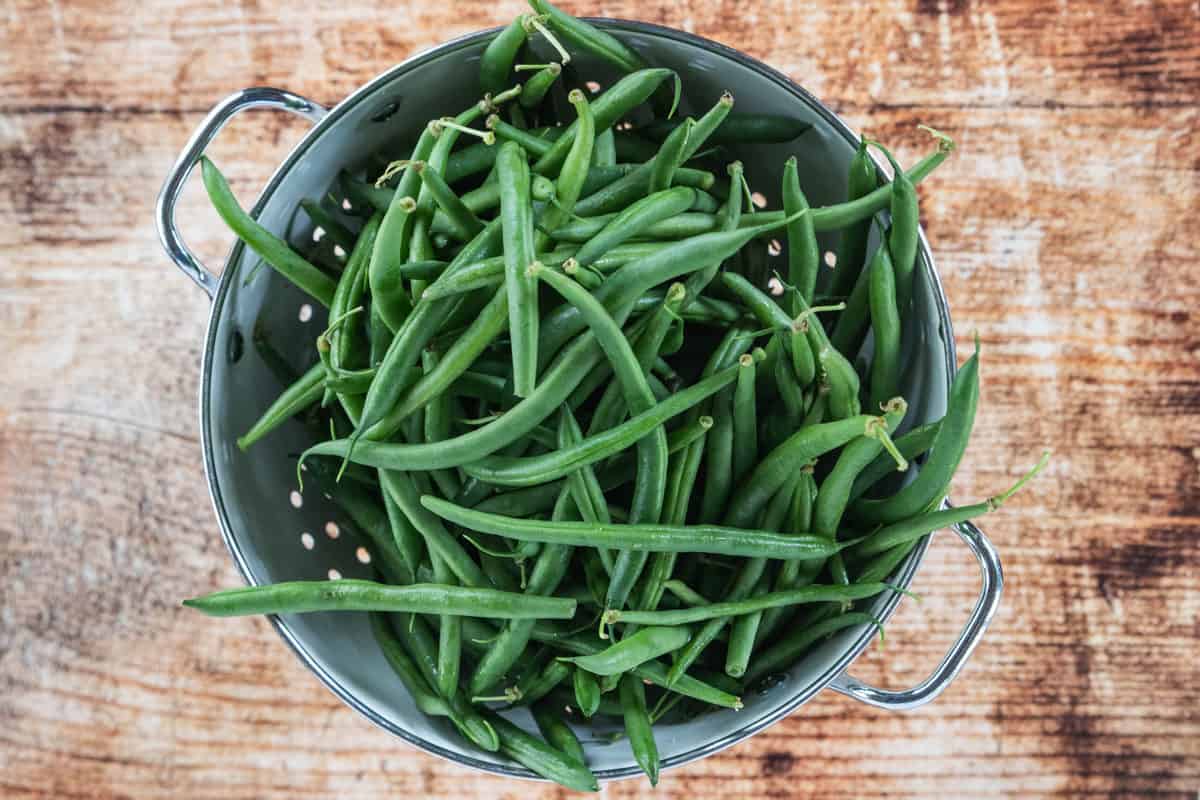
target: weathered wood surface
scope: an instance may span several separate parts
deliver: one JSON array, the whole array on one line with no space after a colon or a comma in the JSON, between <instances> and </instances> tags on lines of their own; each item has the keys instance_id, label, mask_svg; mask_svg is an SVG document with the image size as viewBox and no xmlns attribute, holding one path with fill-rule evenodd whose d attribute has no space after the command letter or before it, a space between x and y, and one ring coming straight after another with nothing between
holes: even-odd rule
<instances>
[{"instance_id":1,"label":"weathered wood surface","mask_svg":"<svg viewBox=\"0 0 1200 800\"><path fill-rule=\"evenodd\" d=\"M909 715L880 713L828 692L753 741L666 775L657 797L1196 797L1200 781L1200 281L1200 10L1194 2L755 2L621 2L567 5L568 9L673 24L743 49L796 77L856 124L916 155L921 121L948 131L962 150L923 190L924 210L963 348L977 329L986 352L983 413L955 495L985 497L1050 446L1056 457L1046 476L984 526L1001 550L1009 580L1002 611L961 678L937 703ZM178 598L237 581L205 496L196 417L197 371L206 312L203 296L167 265L152 230L151 207L163 173L203 111L232 88L275 83L330 103L413 50L512 18L519 2L391 3L72 3L6 0L0 13L0 547L0 790L5 797L531 797L564 793L474 774L403 746L341 705L306 672L261 619L208 624L177 607ZM898 687L921 677L944 651L975 597L976 572L964 550L942 537L912 587L925 600L903 603L884 650L873 649L853 669L879 684ZM220 139L217 153L247 200L303 127L263 113L243 118ZM230 240L193 186L182 209L188 239L216 261ZM648 791L635 781L606 789L620 798Z\"/></svg>"}]
</instances>

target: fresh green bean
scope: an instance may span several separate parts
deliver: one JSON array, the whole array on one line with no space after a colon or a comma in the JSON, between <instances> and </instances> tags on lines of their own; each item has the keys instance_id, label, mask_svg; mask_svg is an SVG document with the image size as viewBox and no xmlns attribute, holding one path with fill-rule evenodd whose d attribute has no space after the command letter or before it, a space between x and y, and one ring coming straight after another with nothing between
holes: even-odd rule
<instances>
[{"instance_id":1,"label":"fresh green bean","mask_svg":"<svg viewBox=\"0 0 1200 800\"><path fill-rule=\"evenodd\" d=\"M582 656L568 657L563 659L591 673L604 676L624 673L645 662L675 651L687 643L691 633L684 627L659 628L651 627L641 629L606 648L599 653Z\"/></svg>"},{"instance_id":2,"label":"fresh green bean","mask_svg":"<svg viewBox=\"0 0 1200 800\"><path fill-rule=\"evenodd\" d=\"M871 225L869 217L846 226L841 232L835 264L835 270L830 292L835 297L848 296L857 281L865 262ZM847 184L847 201L855 201L876 189L878 183L876 166L869 154L867 141L863 138L850 162Z\"/></svg>"},{"instance_id":3,"label":"fresh green bean","mask_svg":"<svg viewBox=\"0 0 1200 800\"><path fill-rule=\"evenodd\" d=\"M915 516L942 498L965 450L974 421L979 391L978 362L978 349L956 374L952 383L947 413L937 431L929 457L914 480L894 495L885 499L860 501L853 506L854 518L871 523L895 523Z\"/></svg>"},{"instance_id":4,"label":"fresh green bean","mask_svg":"<svg viewBox=\"0 0 1200 800\"><path fill-rule=\"evenodd\" d=\"M563 12L546 0L530 0L530 5L538 14L546 15L548 24L554 32L568 42L585 51L589 52L624 72L629 73L644 69L645 63L641 56L618 39L588 23Z\"/></svg>"},{"instance_id":5,"label":"fresh green bean","mask_svg":"<svg viewBox=\"0 0 1200 800\"><path fill-rule=\"evenodd\" d=\"M554 62L548 64L525 81L519 100L520 106L532 110L540 104L559 77L562 71L562 65Z\"/></svg>"},{"instance_id":6,"label":"fresh green bean","mask_svg":"<svg viewBox=\"0 0 1200 800\"><path fill-rule=\"evenodd\" d=\"M646 705L645 692L642 682L636 676L626 673L621 679L619 685L620 699L624 714L625 731L629 739L635 759L646 774L652 786L657 785L659 774L659 756L650 718Z\"/></svg>"},{"instance_id":7,"label":"fresh green bean","mask_svg":"<svg viewBox=\"0 0 1200 800\"><path fill-rule=\"evenodd\" d=\"M697 124L693 118L686 118L664 141L653 161L650 171L648 190L651 195L665 190L671 186L675 170L682 165L689 141Z\"/></svg>"},{"instance_id":8,"label":"fresh green bean","mask_svg":"<svg viewBox=\"0 0 1200 800\"><path fill-rule=\"evenodd\" d=\"M505 266L505 280L509 311L508 315L512 350L514 393L519 397L528 397L533 391L537 377L537 357L539 320L536 278L526 273L534 262L534 241L529 168L524 150L513 142L504 142L497 156L497 167L501 189L501 212Z\"/></svg>"},{"instance_id":9,"label":"fresh green bean","mask_svg":"<svg viewBox=\"0 0 1200 800\"><path fill-rule=\"evenodd\" d=\"M591 718L599 708L601 701L601 694L599 685L594 675L583 668L578 668L573 671L573 686L576 705L584 717Z\"/></svg>"},{"instance_id":10,"label":"fresh green bean","mask_svg":"<svg viewBox=\"0 0 1200 800\"><path fill-rule=\"evenodd\" d=\"M693 552L745 557L816 559L824 558L849 546L850 542L833 543L813 535L786 534L706 524L691 525L594 523L541 521L508 517L465 508L433 496L424 496L421 501L427 509L450 522L467 528L516 540L594 547L613 547L651 552Z\"/></svg>"},{"instance_id":11,"label":"fresh green bean","mask_svg":"<svg viewBox=\"0 0 1200 800\"><path fill-rule=\"evenodd\" d=\"M220 171L205 155L200 158L204 185L214 207L225 222L243 242L286 279L307 293L324 306L329 307L332 301L335 289L335 282L319 269L300 256L283 241L268 231L241 208Z\"/></svg>"},{"instance_id":12,"label":"fresh green bean","mask_svg":"<svg viewBox=\"0 0 1200 800\"><path fill-rule=\"evenodd\" d=\"M502 91L508 84L517 54L526 41L528 35L525 25L525 16L516 19L490 40L480 59L480 84L484 92L495 94Z\"/></svg>"},{"instance_id":13,"label":"fresh green bean","mask_svg":"<svg viewBox=\"0 0 1200 800\"><path fill-rule=\"evenodd\" d=\"M581 744L569 725L562 718L560 709L555 708L548 700L534 704L532 711L534 718L539 730L548 743L566 756L580 764L586 764L585 753Z\"/></svg>"},{"instance_id":14,"label":"fresh green bean","mask_svg":"<svg viewBox=\"0 0 1200 800\"><path fill-rule=\"evenodd\" d=\"M500 752L541 776L572 789L593 792L599 791L599 786L594 776L586 766L528 733L496 713L485 711L484 716L496 730L499 737Z\"/></svg>"},{"instance_id":15,"label":"fresh green bean","mask_svg":"<svg viewBox=\"0 0 1200 800\"><path fill-rule=\"evenodd\" d=\"M225 590L184 601L184 605L198 610L210 616L232 616L303 613L318 611L382 611L453 615L505 619L526 619L530 618L569 619L575 614L575 602L571 599L515 594L490 589L430 584L395 586L357 579L341 579L325 581L294 581Z\"/></svg>"},{"instance_id":16,"label":"fresh green bean","mask_svg":"<svg viewBox=\"0 0 1200 800\"><path fill-rule=\"evenodd\" d=\"M789 282L808 305L812 305L820 263L820 251L814 228L812 215L806 213L787 225ZM784 164L782 194L785 214L790 216L809 209L809 204L800 186L797 159L793 155Z\"/></svg>"},{"instance_id":17,"label":"fresh green bean","mask_svg":"<svg viewBox=\"0 0 1200 800\"><path fill-rule=\"evenodd\" d=\"M896 301L897 296L896 277L891 265L884 258L872 262L869 280L869 291L871 324L874 335L874 351L871 362L869 384L869 408L877 408L897 394L902 372L900 342L901 324Z\"/></svg>"}]
</instances>

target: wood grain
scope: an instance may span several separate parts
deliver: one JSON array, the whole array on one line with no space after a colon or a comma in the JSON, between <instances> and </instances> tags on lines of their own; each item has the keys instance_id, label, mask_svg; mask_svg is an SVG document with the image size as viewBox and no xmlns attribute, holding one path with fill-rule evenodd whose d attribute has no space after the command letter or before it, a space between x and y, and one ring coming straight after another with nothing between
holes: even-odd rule
<instances>
[{"instance_id":1,"label":"wood grain","mask_svg":"<svg viewBox=\"0 0 1200 800\"><path fill-rule=\"evenodd\" d=\"M742 49L791 74L858 125L914 157L925 144L914 126L925 122L953 134L962 149L922 190L925 216L963 350L978 330L985 353L983 411L955 495L970 499L993 493L1049 446L1056 454L1048 475L984 525L1003 555L1008 581L1002 612L959 680L937 703L905 716L874 711L828 692L752 741L666 775L656 797L1195 797L1200 788L1200 287L1200 14L1194 2L1119 3L938 0L876 3L625 1L562 5L578 13L641 18L687 29ZM198 364L207 308L201 294L166 265L150 222L153 199L167 167L204 111L234 87L273 83L332 103L393 62L449 37L506 21L523 8L518 2L378 3L42 2L7 0L0 12L0 390L0 790L5 797L557 797L564 791L478 775L405 747L342 706L304 670L261 619L205 623L177 608L178 598L237 580L206 499L196 420ZM872 649L853 668L862 678L896 688L920 678L946 649L974 599L977 577L966 551L944 536L935 545L894 623L885 649ZM220 138L217 154L246 201L302 131L303 123L249 114ZM181 210L187 238L204 257L217 262L231 240L193 185ZM607 787L612 798L649 794L637 781Z\"/></svg>"}]
</instances>

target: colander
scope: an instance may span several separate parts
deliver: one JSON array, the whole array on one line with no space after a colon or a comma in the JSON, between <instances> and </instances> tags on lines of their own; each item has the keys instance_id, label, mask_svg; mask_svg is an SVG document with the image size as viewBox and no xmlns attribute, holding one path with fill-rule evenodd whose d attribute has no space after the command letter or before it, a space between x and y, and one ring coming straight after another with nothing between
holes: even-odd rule
<instances>
[{"instance_id":1,"label":"colander","mask_svg":"<svg viewBox=\"0 0 1200 800\"><path fill-rule=\"evenodd\" d=\"M314 490L297 493L294 455L311 443L305 429L292 422L243 454L234 443L283 388L279 377L248 342L257 325L295 367L305 366L324 318L305 296L267 268L247 279L259 259L239 243L232 248L220 278L203 266L183 242L173 217L178 196L198 157L226 123L247 108L268 108L298 114L315 124L271 177L251 213L267 228L296 242L311 241L313 225L296 209L301 198L321 198L335 183L339 170L377 152L393 153L430 118L457 112L478 97L477 61L493 30L453 40L391 68L330 109L279 88L250 88L228 96L207 115L170 171L159 197L156 222L166 253L212 300L204 351L200 401L203 459L221 533L242 575L250 585L334 576L369 577L368 554L337 528L337 512ZM725 89L735 94L738 111L802 115L814 128L794 143L731 150L745 162L748 181L778 208L779 168L790 154L798 156L804 191L813 206L844 201L845 175L858 138L837 116L789 78L738 51L682 31L628 20L596 19L592 22L617 34L653 64L674 68L684 79L688 113L705 110ZM980 639L997 607L1003 583L998 555L980 529L965 523L954 530L980 561L982 591L965 627L932 675L910 690L892 691L870 687L846 672L872 640L872 628L846 629L813 649L769 691L747 693L742 711L725 710L654 728L664 768L677 766L732 746L786 716L826 687L867 704L890 710L912 709L933 700L952 681ZM532 779L534 774L496 754L483 752L462 741L448 723L419 713L377 649L365 614L318 613L271 618L281 637L332 692L376 724L422 750L488 772ZM906 425L920 424L942 416L956 362L947 302L922 236L912 315L908 321L909 368L903 393L911 405ZM601 780L640 774L626 741L604 741L591 726L576 727L593 770ZM926 536L890 580L908 587L929 544ZM870 609L880 621L892 615L901 595L887 592ZM612 78L611 73L582 54L572 61L582 75ZM533 723L525 712L513 712L512 719L532 731ZM823 252L836 246L836 235L822 235Z\"/></svg>"}]
</instances>

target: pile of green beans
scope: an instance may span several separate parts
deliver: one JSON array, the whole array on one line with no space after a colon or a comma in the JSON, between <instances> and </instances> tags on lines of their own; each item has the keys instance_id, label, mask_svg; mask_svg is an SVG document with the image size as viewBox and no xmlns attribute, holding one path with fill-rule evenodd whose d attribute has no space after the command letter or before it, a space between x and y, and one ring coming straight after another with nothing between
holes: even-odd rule
<instances>
[{"instance_id":1,"label":"pile of green beans","mask_svg":"<svg viewBox=\"0 0 1200 800\"><path fill-rule=\"evenodd\" d=\"M868 605L923 535L998 508L1034 473L984 503L943 509L943 500L970 438L979 394L978 348L954 378L944 419L913 428L900 388L909 365L913 284L919 240L916 184L943 162L953 145L936 131L933 152L906 173L883 146L864 140L852 162L844 204L816 208L805 198L802 158L779 165L781 210L758 210L730 144L752 153L755 143L803 143L808 123L785 116L733 113L734 99L682 97L680 75L648 65L626 43L540 0L497 35L481 55L479 102L420 128L404 159L343 172L329 196L303 200L300 212L326 235L296 249L241 210L216 165L204 158L203 181L221 217L263 261L330 311L307 364L237 443L244 451L292 420L309 427L316 442L299 459L298 481L317 484L371 550L375 580L298 581L217 592L185 603L212 616L365 610L385 661L424 713L443 717L469 741L575 790L598 789L575 731L584 720L612 717L653 784L660 773L654 727L713 709L730 709L835 631L873 621ZM572 52L600 60L624 76L601 92L588 92L570 59ZM512 705L530 705L542 739L498 714ZM818 232L840 231L835 269L826 269ZM876 171L869 151L879 149L895 171L890 182ZM872 225L885 232L870 252Z\"/></svg>"}]
</instances>

